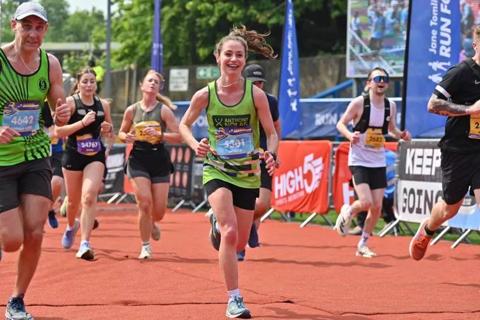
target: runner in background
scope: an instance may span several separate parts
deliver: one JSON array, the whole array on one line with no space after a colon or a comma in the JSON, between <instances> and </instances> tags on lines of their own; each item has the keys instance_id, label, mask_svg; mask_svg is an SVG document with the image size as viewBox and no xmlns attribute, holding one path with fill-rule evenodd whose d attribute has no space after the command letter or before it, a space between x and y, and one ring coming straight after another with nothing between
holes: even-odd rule
<instances>
[{"instance_id":1,"label":"runner in background","mask_svg":"<svg viewBox=\"0 0 480 320\"><path fill-rule=\"evenodd\" d=\"M120 130L118 135L120 140L127 143L134 143L129 155L126 170L134 190L138 211L138 218L140 237L142 242L139 259L149 259L153 256L150 242L150 237L157 242L160 238L160 229L158 224L164 217L168 201L168 194L171 174L173 169L169 153L165 147L165 143L180 143L181 139L178 129L178 124L173 111L176 107L169 98L160 94L165 80L161 74L152 69L148 71L140 85L140 89L142 93L142 99L130 106L125 110Z\"/></svg>"},{"instance_id":2,"label":"runner in background","mask_svg":"<svg viewBox=\"0 0 480 320\"><path fill-rule=\"evenodd\" d=\"M214 213L210 215L211 227L210 236L215 249L219 250L219 261L220 269L223 274L228 296L226 316L230 318L251 318L250 310L245 306L239 289L237 253L245 249L252 223L256 199L259 195L260 179L259 152L259 123L265 129L267 140L267 148L264 154L267 168L271 176L275 169L278 140L270 113L266 93L241 76L245 66L249 49L270 58L275 58L273 50L264 40L267 35L248 30L244 26L234 29L217 43L214 53L220 72L220 77L195 93L187 110L180 123L180 131L185 141L196 153L198 157L204 157L203 182L210 205ZM192 126L202 112L206 110L208 123L208 137L197 141L192 133Z\"/></svg>"},{"instance_id":3,"label":"runner in background","mask_svg":"<svg viewBox=\"0 0 480 320\"><path fill-rule=\"evenodd\" d=\"M11 252L19 251L16 267L16 281L10 298L6 306L5 316L6 320L34 319L25 309L24 296L35 273L41 253L44 226L52 201L51 184L51 170L49 161L50 149L50 140L43 128L42 107L46 98L53 109L55 125L62 126L67 122L70 116L70 111L64 100L61 65L57 59L40 48L48 28L47 14L43 6L33 2L25 2L18 6L10 23L15 39L0 48L0 137L0 251Z\"/></svg>"},{"instance_id":4,"label":"runner in background","mask_svg":"<svg viewBox=\"0 0 480 320\"><path fill-rule=\"evenodd\" d=\"M352 217L363 211L368 211L358 246L355 255L367 258L371 258L377 255L366 245L380 216L384 194L384 190L387 185L386 177L385 140L384 135L388 133L396 139L411 140L409 131L400 131L396 125L396 104L387 98L385 94L389 84L389 74L382 68L376 67L370 71L367 77L367 86L368 92L352 100L337 124L338 131L351 142L348 158L348 163L352 176L355 191L358 197L351 205L346 204L342 206L341 211L337 218L334 229L342 236L348 235L348 230ZM352 122L354 126L353 131L349 131L348 126Z\"/></svg>"},{"instance_id":5,"label":"runner in background","mask_svg":"<svg viewBox=\"0 0 480 320\"><path fill-rule=\"evenodd\" d=\"M269 174L263 161L260 166L261 168L261 183L259 192L259 196L256 201L253 221L248 241L249 248L255 248L260 245L259 241L258 230L260 223L260 219L270 207L271 202L272 178ZM246 66L243 72L244 77L262 90L264 90L265 81L265 72L261 65L255 64L251 64ZM279 138L281 135L281 131L278 106L278 102L276 98L270 94L266 93L270 111L276 132ZM265 132L260 124L260 146L263 150L267 150L267 144ZM243 261L245 258L245 249L236 255L239 261Z\"/></svg>"},{"instance_id":6,"label":"runner in background","mask_svg":"<svg viewBox=\"0 0 480 320\"><path fill-rule=\"evenodd\" d=\"M52 170L51 189L52 187L52 200L53 198L52 206L48 213L48 219L49 225L53 228L58 228L58 222L54 208L55 204L62 201L60 198L64 185L64 181L61 162L63 151L63 139L59 138L55 135L54 123L48 102L45 102L42 113L44 118L45 123L44 125L50 138L51 149L50 162Z\"/></svg>"},{"instance_id":7,"label":"runner in background","mask_svg":"<svg viewBox=\"0 0 480 320\"><path fill-rule=\"evenodd\" d=\"M81 243L76 255L78 259L93 260L95 256L89 242L95 219L97 199L99 188L105 173L105 148L100 136L112 136L113 130L109 102L96 96L96 76L93 70L88 67L79 72L76 76L76 82L72 96L67 97L67 103L70 108L72 115L67 125L55 129L56 134L60 137L68 137L62 160L63 173L65 178L66 193L68 197L67 212L68 223L62 239L62 246L66 249L72 248L77 230L81 227ZM81 206L80 224L76 219Z\"/></svg>"}]
</instances>

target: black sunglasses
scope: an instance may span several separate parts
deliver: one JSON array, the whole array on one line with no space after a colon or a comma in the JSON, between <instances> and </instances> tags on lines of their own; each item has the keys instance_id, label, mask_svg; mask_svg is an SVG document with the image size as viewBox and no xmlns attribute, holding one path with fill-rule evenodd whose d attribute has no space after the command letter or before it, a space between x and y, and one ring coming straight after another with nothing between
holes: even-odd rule
<instances>
[{"instance_id":1,"label":"black sunglasses","mask_svg":"<svg viewBox=\"0 0 480 320\"><path fill-rule=\"evenodd\" d=\"M371 79L374 82L378 84L379 83L383 81L385 83L389 83L389 78L388 76L378 75L380 76L376 76Z\"/></svg>"}]
</instances>

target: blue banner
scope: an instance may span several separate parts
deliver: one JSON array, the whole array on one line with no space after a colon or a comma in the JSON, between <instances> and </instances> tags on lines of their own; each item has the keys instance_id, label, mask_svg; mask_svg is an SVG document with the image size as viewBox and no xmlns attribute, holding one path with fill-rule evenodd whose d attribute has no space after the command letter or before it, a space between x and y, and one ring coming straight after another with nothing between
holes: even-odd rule
<instances>
[{"instance_id":1,"label":"blue banner","mask_svg":"<svg viewBox=\"0 0 480 320\"><path fill-rule=\"evenodd\" d=\"M411 0L410 25L408 35L408 40L406 80L405 125L414 137L438 137L443 135L443 127L445 123L446 117L432 114L427 111L427 105L436 84L440 82L445 72L452 66L459 62L461 47L461 20L459 0L448 1L428 0Z\"/></svg>"},{"instance_id":2,"label":"blue banner","mask_svg":"<svg viewBox=\"0 0 480 320\"><path fill-rule=\"evenodd\" d=\"M282 126L282 138L286 138L294 135L298 135L298 130L301 124L300 95L300 83L298 59L298 50L295 23L294 10L292 0L287 0L282 44L281 59L281 69L278 102Z\"/></svg>"},{"instance_id":3,"label":"blue banner","mask_svg":"<svg viewBox=\"0 0 480 320\"><path fill-rule=\"evenodd\" d=\"M153 32L153 36L151 58L151 67L158 72L163 72L163 46L161 32L161 0L154 0L154 9Z\"/></svg>"}]
</instances>

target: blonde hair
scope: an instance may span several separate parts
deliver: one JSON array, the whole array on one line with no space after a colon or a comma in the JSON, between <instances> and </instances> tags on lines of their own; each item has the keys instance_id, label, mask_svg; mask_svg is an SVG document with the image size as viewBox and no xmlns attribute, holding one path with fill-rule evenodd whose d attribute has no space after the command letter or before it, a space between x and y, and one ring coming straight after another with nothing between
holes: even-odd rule
<instances>
[{"instance_id":1,"label":"blonde hair","mask_svg":"<svg viewBox=\"0 0 480 320\"><path fill-rule=\"evenodd\" d=\"M177 108L177 106L173 104L173 102L168 97L161 94L162 93L157 93L156 97L157 101L161 102L164 105L168 107L172 110L176 110ZM149 69L145 75L144 79L143 80L151 73L158 77L160 81L160 83L163 83L165 80L162 74L153 69Z\"/></svg>"},{"instance_id":2,"label":"blonde hair","mask_svg":"<svg viewBox=\"0 0 480 320\"><path fill-rule=\"evenodd\" d=\"M231 40L240 42L244 46L246 55L247 56L248 51L257 53L262 55L267 58L274 59L278 56L274 52L273 48L267 43L265 38L270 34L270 32L262 34L254 30L248 30L243 24L238 27L234 26L228 35L223 37L216 45L214 53L217 57L219 55L225 42Z\"/></svg>"}]
</instances>

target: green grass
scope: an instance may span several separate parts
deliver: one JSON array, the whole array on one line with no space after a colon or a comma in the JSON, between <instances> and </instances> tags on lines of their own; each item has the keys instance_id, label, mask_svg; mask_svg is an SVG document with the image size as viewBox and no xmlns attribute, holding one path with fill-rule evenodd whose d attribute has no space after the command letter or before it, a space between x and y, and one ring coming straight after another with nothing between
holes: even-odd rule
<instances>
[{"instance_id":1,"label":"green grass","mask_svg":"<svg viewBox=\"0 0 480 320\"><path fill-rule=\"evenodd\" d=\"M406 236L410 237L414 234L409 233L407 228L405 228L405 224L409 226L411 230L416 231L418 227L418 223L402 222L401 224L401 228L403 232L400 232L399 236ZM480 244L480 232L476 231L472 231L467 238L466 238L468 242L464 239L463 243ZM445 241L443 240L454 242L459 238L460 234L459 235L460 230L456 230L450 231L445 235L443 237L441 241ZM306 220L310 215L310 213L297 213L294 218L289 221L292 223L298 223L300 224ZM327 222L318 214L309 224L321 225L328 227ZM330 210L325 216L329 221L334 224L337 216L337 214L334 210ZM380 218L375 228L375 233L380 232L384 228L385 224L384 220ZM271 219L278 220L284 220L279 212L275 211L270 217ZM391 235L392 233L388 234Z\"/></svg>"}]
</instances>

